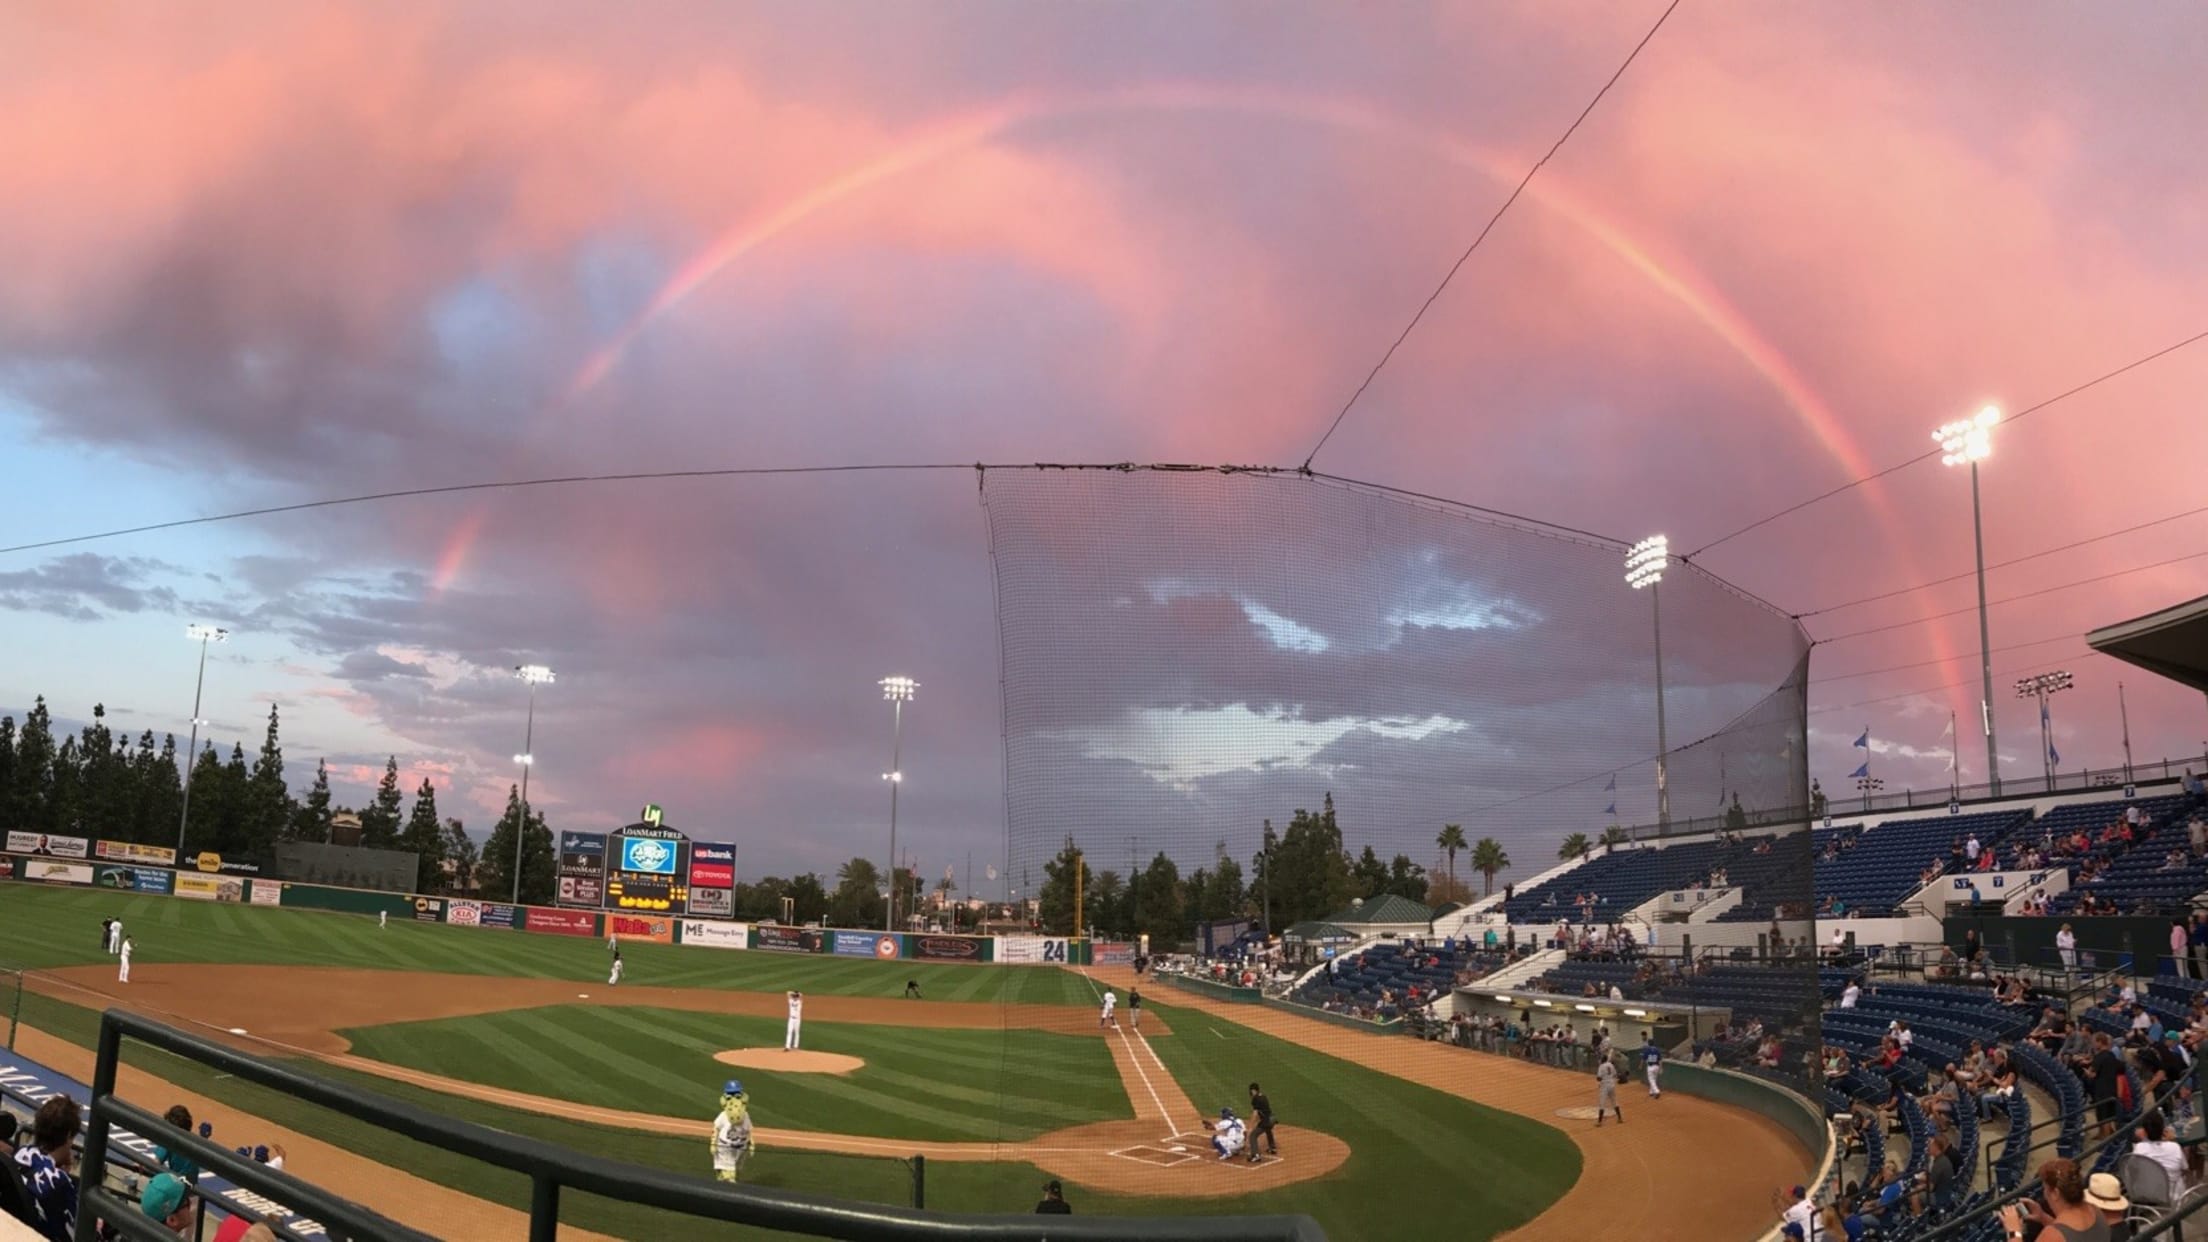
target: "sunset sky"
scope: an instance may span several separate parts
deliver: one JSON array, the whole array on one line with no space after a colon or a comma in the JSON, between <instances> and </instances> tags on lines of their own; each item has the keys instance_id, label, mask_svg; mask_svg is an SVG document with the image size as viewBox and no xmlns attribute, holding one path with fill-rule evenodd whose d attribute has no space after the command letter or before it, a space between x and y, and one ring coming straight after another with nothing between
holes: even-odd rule
<instances>
[{"instance_id":1,"label":"sunset sky","mask_svg":"<svg viewBox=\"0 0 2208 1242\"><path fill-rule=\"evenodd\" d=\"M2 546L313 498L498 479L724 467L1115 461L1296 465L1483 223L1662 12L1661 2L1286 6L1254 3L530 4L232 4L188 11L24 4L0 11L0 424L10 492ZM1681 551L1930 447L1931 428L1991 403L2017 411L2208 328L2208 10L2196 6L1717 4L1688 0L1479 249L1317 458L1317 469L1630 540L1662 530ZM558 670L538 701L532 794L557 827L608 827L657 801L677 828L740 842L746 877L881 853L890 720L873 682L895 672L922 683L906 721L900 833L927 872L1001 852L1007 802L988 529L970 470L576 485L343 507L0 555L0 711L20 716L39 693L72 725L103 701L122 729L187 730L194 668L187 621L232 627L206 674L213 737L226 748L281 704L295 791L322 756L356 803L391 754L481 830L503 802L523 733L523 661ZM2141 760L2208 747L2203 697L2084 650L2085 630L2208 593L2208 511L1990 573L1994 600L2191 556L1991 609L2004 772L2038 774L2037 717L2010 683L2058 666L2077 675L2053 711L2064 768L2120 764L2117 681ZM2208 341L1998 429L1984 477L1987 560L1996 563L2206 506ZM1963 718L1962 780L1981 782L1975 614L1968 578L1812 617L1811 773L1841 789L1864 727L1888 788L1944 786L1947 714ZM1931 460L1714 548L1700 564L1790 612L1808 612L1970 569L1969 480ZM1246 603L1243 641L1286 651L1334 640L1290 598ZM1545 856L1548 825L1473 824Z\"/></svg>"}]
</instances>

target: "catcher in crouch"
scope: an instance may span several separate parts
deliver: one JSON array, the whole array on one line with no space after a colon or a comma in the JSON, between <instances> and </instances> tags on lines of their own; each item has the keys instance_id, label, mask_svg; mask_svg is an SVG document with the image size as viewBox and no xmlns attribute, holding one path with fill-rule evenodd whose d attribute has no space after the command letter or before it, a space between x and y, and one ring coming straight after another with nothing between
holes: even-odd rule
<instances>
[{"instance_id":1,"label":"catcher in crouch","mask_svg":"<svg viewBox=\"0 0 2208 1242\"><path fill-rule=\"evenodd\" d=\"M1228 1106L1221 1109L1219 1120L1215 1122L1204 1120L1199 1122L1212 1134L1212 1145L1220 1160L1231 1160L1243 1149L1246 1133L1244 1123L1236 1116L1232 1107Z\"/></svg>"}]
</instances>

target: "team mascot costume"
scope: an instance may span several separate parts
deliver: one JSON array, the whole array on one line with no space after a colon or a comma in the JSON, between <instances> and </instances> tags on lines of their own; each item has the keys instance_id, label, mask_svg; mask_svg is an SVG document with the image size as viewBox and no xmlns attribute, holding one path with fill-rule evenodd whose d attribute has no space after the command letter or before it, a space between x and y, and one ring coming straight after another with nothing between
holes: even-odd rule
<instances>
[{"instance_id":1,"label":"team mascot costume","mask_svg":"<svg viewBox=\"0 0 2208 1242\"><path fill-rule=\"evenodd\" d=\"M731 1079L724 1084L720 1110L713 1123L713 1137L711 1147L716 1179L722 1182L736 1182L738 1171L748 1158L752 1148L752 1124L749 1116L748 1097L740 1081Z\"/></svg>"}]
</instances>

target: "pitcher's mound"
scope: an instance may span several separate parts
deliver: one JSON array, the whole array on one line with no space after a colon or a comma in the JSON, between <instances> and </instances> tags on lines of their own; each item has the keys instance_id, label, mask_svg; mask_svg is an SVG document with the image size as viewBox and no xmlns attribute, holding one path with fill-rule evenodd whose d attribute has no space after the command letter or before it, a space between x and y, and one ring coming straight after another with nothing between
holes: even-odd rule
<instances>
[{"instance_id":1,"label":"pitcher's mound","mask_svg":"<svg viewBox=\"0 0 2208 1242\"><path fill-rule=\"evenodd\" d=\"M738 1067L798 1073L848 1074L864 1066L865 1062L861 1058L840 1054L810 1051L790 1051L769 1047L752 1047L724 1051L716 1054L716 1062Z\"/></svg>"}]
</instances>

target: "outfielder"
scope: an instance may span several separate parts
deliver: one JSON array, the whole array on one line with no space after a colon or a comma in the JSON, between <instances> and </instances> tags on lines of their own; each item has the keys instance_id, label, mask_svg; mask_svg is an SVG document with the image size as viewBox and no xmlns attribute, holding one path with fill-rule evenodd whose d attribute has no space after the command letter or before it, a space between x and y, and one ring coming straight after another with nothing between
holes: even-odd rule
<instances>
[{"instance_id":1,"label":"outfielder","mask_svg":"<svg viewBox=\"0 0 2208 1242\"><path fill-rule=\"evenodd\" d=\"M752 1124L748 1114L748 1098L740 1081L731 1079L725 1083L721 1100L721 1109L714 1121L711 1149L716 1181L733 1183L752 1151Z\"/></svg>"},{"instance_id":2,"label":"outfielder","mask_svg":"<svg viewBox=\"0 0 2208 1242\"><path fill-rule=\"evenodd\" d=\"M1598 1129L1603 1122L1605 1113L1615 1113L1619 1123L1623 1123L1622 1112L1618 1104L1616 1092L1618 1077L1614 1062L1605 1058L1600 1064L1596 1072L1598 1087L1598 1104L1597 1123Z\"/></svg>"},{"instance_id":3,"label":"outfielder","mask_svg":"<svg viewBox=\"0 0 2208 1242\"><path fill-rule=\"evenodd\" d=\"M120 964L119 983L129 983L130 962L134 946L132 941L127 936L121 940L118 951Z\"/></svg>"},{"instance_id":4,"label":"outfielder","mask_svg":"<svg viewBox=\"0 0 2208 1242\"><path fill-rule=\"evenodd\" d=\"M619 952L615 950L612 959L609 980L609 986L617 986L620 981L623 970L623 961Z\"/></svg>"},{"instance_id":5,"label":"outfielder","mask_svg":"<svg viewBox=\"0 0 2208 1242\"><path fill-rule=\"evenodd\" d=\"M387 928L388 920L388 911L379 911L379 929Z\"/></svg>"},{"instance_id":6,"label":"outfielder","mask_svg":"<svg viewBox=\"0 0 2208 1242\"><path fill-rule=\"evenodd\" d=\"M1640 1051L1641 1058L1644 1064L1649 1088L1649 1098L1657 1098L1661 1096L1660 1081L1663 1057L1653 1038L1653 1032L1644 1034L1644 1043Z\"/></svg>"},{"instance_id":7,"label":"outfielder","mask_svg":"<svg viewBox=\"0 0 2208 1242\"><path fill-rule=\"evenodd\" d=\"M1108 988L1103 994L1100 1018L1100 1028L1104 1027L1115 1026L1114 1016L1117 1003L1116 993Z\"/></svg>"},{"instance_id":8,"label":"outfielder","mask_svg":"<svg viewBox=\"0 0 2208 1242\"><path fill-rule=\"evenodd\" d=\"M787 1018L785 1042L785 1052L799 1050L803 1002L802 993L795 990L787 992Z\"/></svg>"},{"instance_id":9,"label":"outfielder","mask_svg":"<svg viewBox=\"0 0 2208 1242\"><path fill-rule=\"evenodd\" d=\"M1235 1114L1231 1106L1222 1107L1218 1122L1203 1122L1213 1135L1212 1145L1220 1160L1230 1160L1241 1151L1245 1140L1245 1125Z\"/></svg>"}]
</instances>

